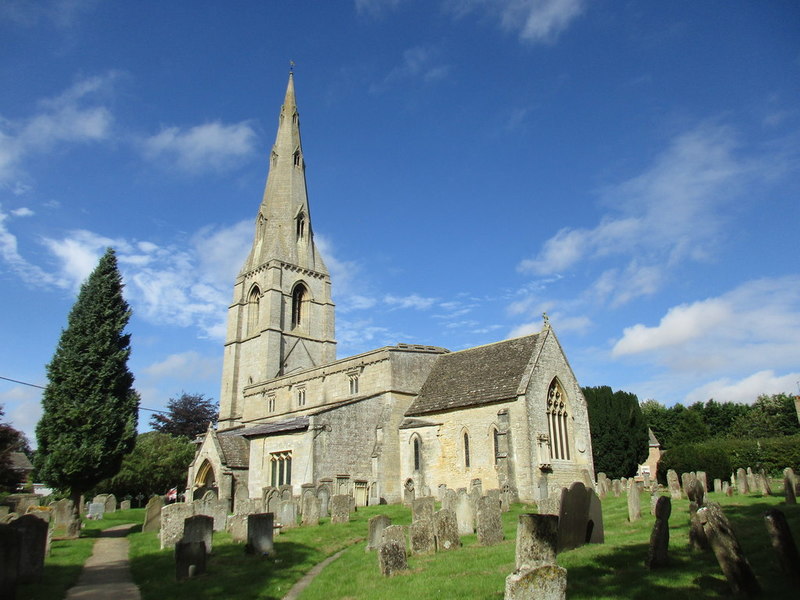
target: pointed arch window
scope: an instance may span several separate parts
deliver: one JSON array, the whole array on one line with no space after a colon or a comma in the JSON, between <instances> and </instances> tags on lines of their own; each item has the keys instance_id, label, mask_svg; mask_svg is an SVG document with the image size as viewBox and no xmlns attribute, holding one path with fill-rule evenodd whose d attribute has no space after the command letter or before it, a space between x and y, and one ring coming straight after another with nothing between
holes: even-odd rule
<instances>
[{"instance_id":1,"label":"pointed arch window","mask_svg":"<svg viewBox=\"0 0 800 600\"><path fill-rule=\"evenodd\" d=\"M293 155L293 163L295 167L301 167L302 165L302 156L299 150L296 150Z\"/></svg>"},{"instance_id":2,"label":"pointed arch window","mask_svg":"<svg viewBox=\"0 0 800 600\"><path fill-rule=\"evenodd\" d=\"M247 308L247 332L250 334L257 332L260 308L260 299L261 295L258 286L254 285L248 297Z\"/></svg>"},{"instance_id":3,"label":"pointed arch window","mask_svg":"<svg viewBox=\"0 0 800 600\"><path fill-rule=\"evenodd\" d=\"M470 451L469 436L466 430L463 434L464 461L465 468L470 468Z\"/></svg>"},{"instance_id":4,"label":"pointed arch window","mask_svg":"<svg viewBox=\"0 0 800 600\"><path fill-rule=\"evenodd\" d=\"M413 451L414 471L420 471L422 462L422 451L421 442L420 438L415 436L413 440Z\"/></svg>"},{"instance_id":5,"label":"pointed arch window","mask_svg":"<svg viewBox=\"0 0 800 600\"><path fill-rule=\"evenodd\" d=\"M306 219L304 213L301 212L296 219L296 237L298 241L303 240L306 236Z\"/></svg>"},{"instance_id":6,"label":"pointed arch window","mask_svg":"<svg viewBox=\"0 0 800 600\"><path fill-rule=\"evenodd\" d=\"M549 386L546 405L548 428L550 442L551 458L558 460L570 460L570 449L568 427L568 405L566 396L558 380L554 379Z\"/></svg>"},{"instance_id":7,"label":"pointed arch window","mask_svg":"<svg viewBox=\"0 0 800 600\"><path fill-rule=\"evenodd\" d=\"M294 288L292 295L292 308L291 315L293 328L299 327L305 324L307 308L306 308L308 292L305 286L301 283Z\"/></svg>"}]
</instances>

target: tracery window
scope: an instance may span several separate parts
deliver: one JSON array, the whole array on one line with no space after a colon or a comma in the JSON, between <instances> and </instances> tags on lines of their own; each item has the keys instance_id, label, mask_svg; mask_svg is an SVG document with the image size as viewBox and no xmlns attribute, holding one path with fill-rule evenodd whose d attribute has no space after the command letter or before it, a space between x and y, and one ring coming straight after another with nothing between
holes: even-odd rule
<instances>
[{"instance_id":1,"label":"tracery window","mask_svg":"<svg viewBox=\"0 0 800 600\"><path fill-rule=\"evenodd\" d=\"M271 485L275 487L291 484L292 451L284 451L270 454L271 470Z\"/></svg>"},{"instance_id":2,"label":"tracery window","mask_svg":"<svg viewBox=\"0 0 800 600\"><path fill-rule=\"evenodd\" d=\"M568 425L568 409L566 396L557 379L554 379L550 385L547 397L546 409L551 453L552 458L558 460L570 460Z\"/></svg>"}]
</instances>

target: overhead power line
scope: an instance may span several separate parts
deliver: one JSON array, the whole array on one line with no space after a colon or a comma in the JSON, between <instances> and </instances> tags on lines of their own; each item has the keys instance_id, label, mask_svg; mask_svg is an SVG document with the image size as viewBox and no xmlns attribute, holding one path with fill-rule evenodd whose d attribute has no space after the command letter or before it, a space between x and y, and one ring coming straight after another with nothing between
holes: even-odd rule
<instances>
[{"instance_id":1,"label":"overhead power line","mask_svg":"<svg viewBox=\"0 0 800 600\"><path fill-rule=\"evenodd\" d=\"M0 380L3 380L23 385L40 389L45 389L45 386L43 386L23 381L2 376L0 376ZM143 407L139 406L139 410L152 412L164 414L170 414L166 411L165 411Z\"/></svg>"}]
</instances>

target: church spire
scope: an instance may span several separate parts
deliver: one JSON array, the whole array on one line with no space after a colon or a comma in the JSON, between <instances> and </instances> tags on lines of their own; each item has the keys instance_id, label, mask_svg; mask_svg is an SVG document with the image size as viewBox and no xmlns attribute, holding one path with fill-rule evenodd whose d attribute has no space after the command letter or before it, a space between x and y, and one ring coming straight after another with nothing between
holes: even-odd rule
<instances>
[{"instance_id":1,"label":"church spire","mask_svg":"<svg viewBox=\"0 0 800 600\"><path fill-rule=\"evenodd\" d=\"M243 267L243 274L274 259L318 272L328 274L322 259L315 246L311 226L305 174L305 163L303 155L293 75L290 71L284 102L281 108L276 138L270 154L268 175L264 193L256 221L256 230L253 248Z\"/></svg>"}]
</instances>

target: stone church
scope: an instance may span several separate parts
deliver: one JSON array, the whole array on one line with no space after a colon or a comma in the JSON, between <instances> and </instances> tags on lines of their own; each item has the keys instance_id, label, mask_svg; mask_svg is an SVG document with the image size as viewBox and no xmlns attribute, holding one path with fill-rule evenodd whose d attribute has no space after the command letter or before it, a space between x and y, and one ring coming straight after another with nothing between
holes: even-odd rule
<instances>
[{"instance_id":1,"label":"stone church","mask_svg":"<svg viewBox=\"0 0 800 600\"><path fill-rule=\"evenodd\" d=\"M301 488L326 484L331 493L351 493L359 505L400 502L411 492L426 495L445 485L454 490L480 478L484 490L498 487L514 493L522 501L535 501L576 480L588 481L594 478L591 441L585 398L548 320L539 333L455 352L435 346L404 343L337 360L330 273L314 241L293 77L290 73L274 146L270 154L266 187L256 216L253 246L236 279L228 313L218 424L199 439L196 455L189 468L187 497L197 498L210 490L230 501L262 498L266 490L288 486L299 496Z\"/></svg>"}]
</instances>

